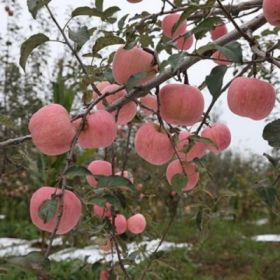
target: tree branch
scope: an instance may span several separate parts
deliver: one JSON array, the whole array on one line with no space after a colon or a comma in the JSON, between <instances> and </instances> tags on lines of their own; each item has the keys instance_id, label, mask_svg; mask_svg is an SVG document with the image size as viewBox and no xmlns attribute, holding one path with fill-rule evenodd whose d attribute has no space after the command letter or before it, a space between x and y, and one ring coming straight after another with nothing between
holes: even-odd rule
<instances>
[{"instance_id":1,"label":"tree branch","mask_svg":"<svg viewBox=\"0 0 280 280\"><path fill-rule=\"evenodd\" d=\"M31 136L32 135L27 135L23 136L16 138L5 140L7 141L0 142L0 149L1 149L8 146L17 145L30 140L32 139Z\"/></svg>"}]
</instances>

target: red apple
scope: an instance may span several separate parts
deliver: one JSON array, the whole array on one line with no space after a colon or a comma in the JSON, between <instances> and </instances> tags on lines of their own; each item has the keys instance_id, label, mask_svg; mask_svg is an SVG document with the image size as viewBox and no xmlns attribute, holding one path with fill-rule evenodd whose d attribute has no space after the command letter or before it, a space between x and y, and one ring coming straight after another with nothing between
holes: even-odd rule
<instances>
[{"instance_id":1,"label":"red apple","mask_svg":"<svg viewBox=\"0 0 280 280\"><path fill-rule=\"evenodd\" d=\"M229 88L227 97L228 105L231 111L237 115L250 118L254 120L259 120L263 119L268 116L271 112L275 104L276 98L276 92L274 88L270 83L254 78L243 77L239 77L234 79Z\"/></svg>"},{"instance_id":2,"label":"red apple","mask_svg":"<svg viewBox=\"0 0 280 280\"><path fill-rule=\"evenodd\" d=\"M155 165L161 165L167 163L172 157L174 153L172 145L169 139L167 134L158 126L152 123L141 124L143 125L137 130L135 137L134 143L136 152L139 156L148 162Z\"/></svg>"},{"instance_id":3,"label":"red apple","mask_svg":"<svg viewBox=\"0 0 280 280\"><path fill-rule=\"evenodd\" d=\"M45 201L51 199L52 195L61 193L61 191L55 188L47 186L43 186L33 193L30 202L30 214L32 222L41 230L49 232L53 232L57 222L57 218L59 210L59 202L55 215L52 219L45 223L39 214L40 208ZM82 205L80 199L72 192L65 189L63 197L63 213L58 227L57 234L65 234L72 230L78 223L80 219L82 210Z\"/></svg>"}]
</instances>

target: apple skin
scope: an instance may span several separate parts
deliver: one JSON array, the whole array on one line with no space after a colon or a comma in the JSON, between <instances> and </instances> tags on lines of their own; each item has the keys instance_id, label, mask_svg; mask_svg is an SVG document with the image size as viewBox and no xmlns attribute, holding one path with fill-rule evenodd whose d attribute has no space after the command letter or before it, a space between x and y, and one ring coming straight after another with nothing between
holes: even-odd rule
<instances>
[{"instance_id":1,"label":"apple skin","mask_svg":"<svg viewBox=\"0 0 280 280\"><path fill-rule=\"evenodd\" d=\"M164 35L169 38L173 39L185 33L186 31L187 25L187 21L185 20L182 21L175 31L175 32L172 33L172 29L175 24L179 21L181 15L177 13L171 13L173 14L166 15L163 19L161 23L161 27Z\"/></svg>"},{"instance_id":2,"label":"apple skin","mask_svg":"<svg viewBox=\"0 0 280 280\"><path fill-rule=\"evenodd\" d=\"M187 184L181 189L185 192L187 192L193 189L197 184L199 180L199 173L196 168L195 164L188 162L183 162L181 163L178 159L171 162L170 162L167 168L166 173L166 177L169 184L172 185L172 177L178 174L183 174L182 163L185 172L187 176L188 180Z\"/></svg>"},{"instance_id":3,"label":"apple skin","mask_svg":"<svg viewBox=\"0 0 280 280\"><path fill-rule=\"evenodd\" d=\"M210 127L207 127L202 131L201 136L210 139L215 144L207 144L207 149L215 153L220 152L226 149L230 145L231 141L231 134L229 128L224 124L220 123L216 123Z\"/></svg>"},{"instance_id":4,"label":"apple skin","mask_svg":"<svg viewBox=\"0 0 280 280\"><path fill-rule=\"evenodd\" d=\"M112 64L112 70L113 76L116 82L122 85L127 83L130 77L138 73L145 72L147 75L138 81L136 85L141 85L155 77L157 70L157 66L154 65L154 56L150 53L139 47L136 46L130 49L125 49L122 47L117 50L114 56Z\"/></svg>"},{"instance_id":5,"label":"apple skin","mask_svg":"<svg viewBox=\"0 0 280 280\"><path fill-rule=\"evenodd\" d=\"M139 234L143 233L146 227L146 220L144 216L142 214L138 213L128 218L127 223L127 227L128 231L129 231L134 234Z\"/></svg>"},{"instance_id":6,"label":"apple skin","mask_svg":"<svg viewBox=\"0 0 280 280\"><path fill-rule=\"evenodd\" d=\"M227 28L225 24L220 24L216 26L210 31L210 32L212 40L214 41L223 36L228 32Z\"/></svg>"},{"instance_id":7,"label":"apple skin","mask_svg":"<svg viewBox=\"0 0 280 280\"><path fill-rule=\"evenodd\" d=\"M142 0L126 0L130 3L137 3L142 2Z\"/></svg>"},{"instance_id":8,"label":"apple skin","mask_svg":"<svg viewBox=\"0 0 280 280\"><path fill-rule=\"evenodd\" d=\"M145 96L140 98L140 103L146 107L149 108L155 112L157 112L158 107L157 104L157 100L156 96L148 94L148 95ZM152 115L153 112L145 108L141 108L145 116L149 116Z\"/></svg>"},{"instance_id":9,"label":"apple skin","mask_svg":"<svg viewBox=\"0 0 280 280\"><path fill-rule=\"evenodd\" d=\"M179 50L187 50L191 48L193 44L194 40L194 37L192 33L190 36L186 38L184 37L178 38L175 42L176 45Z\"/></svg>"},{"instance_id":10,"label":"apple skin","mask_svg":"<svg viewBox=\"0 0 280 280\"><path fill-rule=\"evenodd\" d=\"M78 140L78 144L83 148L103 148L108 147L112 144L116 137L117 133L117 126L114 119L112 115L106 111L100 110L101 111L96 111L89 114L86 119L86 124L79 136ZM73 125L78 129L80 125L81 119L73 121Z\"/></svg>"},{"instance_id":11,"label":"apple skin","mask_svg":"<svg viewBox=\"0 0 280 280\"><path fill-rule=\"evenodd\" d=\"M280 0L263 0L263 12L266 19L271 25L278 27L280 27Z\"/></svg>"},{"instance_id":12,"label":"apple skin","mask_svg":"<svg viewBox=\"0 0 280 280\"><path fill-rule=\"evenodd\" d=\"M163 119L170 124L179 125L192 125L201 120L204 108L204 99L202 93L196 88L189 85L183 84L168 84L161 88L159 93L160 107L160 114Z\"/></svg>"},{"instance_id":13,"label":"apple skin","mask_svg":"<svg viewBox=\"0 0 280 280\"><path fill-rule=\"evenodd\" d=\"M52 232L56 226L58 210L55 215L51 220L46 223L40 218L39 214L39 210L42 204L46 200L51 199L53 194L57 191L57 194L61 193L61 191L56 189L57 188L47 186L43 186L33 193L30 202L30 213L31 219L34 225L43 231ZM65 189L63 199L63 212L57 232L57 234L63 235L67 233L73 229L78 223L80 219L82 211L82 205L80 199L72 192Z\"/></svg>"},{"instance_id":14,"label":"apple skin","mask_svg":"<svg viewBox=\"0 0 280 280\"><path fill-rule=\"evenodd\" d=\"M118 114L116 110L111 113L111 115L115 118L117 114L117 124L120 125L124 125L131 121L134 117L136 115L137 109L137 105L133 102L128 102L127 104L123 105L120 109ZM115 102L126 95L127 91L124 89L117 91L120 87L120 86L116 84L112 84L102 89L101 93L104 94L113 92L117 92L114 94L110 95L106 97L106 101L110 104ZM96 107L100 110L105 110L105 106L101 103L103 102L99 102Z\"/></svg>"},{"instance_id":15,"label":"apple skin","mask_svg":"<svg viewBox=\"0 0 280 280\"><path fill-rule=\"evenodd\" d=\"M29 122L28 127L32 137L32 142L41 153L51 156L59 155L68 152L70 149L71 143L75 135L75 130L71 123L70 115L62 105L53 103L40 108L37 112L35 112L32 116Z\"/></svg>"},{"instance_id":16,"label":"apple skin","mask_svg":"<svg viewBox=\"0 0 280 280\"><path fill-rule=\"evenodd\" d=\"M269 83L255 78L242 77L238 77L233 80L228 90L227 100L230 110L234 113L240 116L250 118L254 120L261 120L267 117L271 112L275 104L276 100L276 91L273 86Z\"/></svg>"},{"instance_id":17,"label":"apple skin","mask_svg":"<svg viewBox=\"0 0 280 280\"><path fill-rule=\"evenodd\" d=\"M154 165L162 165L168 162L172 157L174 153L172 145L168 136L165 132L161 130L159 126L152 123L145 123L140 126L136 133L134 141L135 150L138 155L145 160L150 163Z\"/></svg>"},{"instance_id":18,"label":"apple skin","mask_svg":"<svg viewBox=\"0 0 280 280\"><path fill-rule=\"evenodd\" d=\"M115 230L117 235L120 235L126 232L127 228L127 220L125 216L121 214L117 214L114 221L115 223ZM111 221L112 222L113 222L112 218Z\"/></svg>"}]
</instances>

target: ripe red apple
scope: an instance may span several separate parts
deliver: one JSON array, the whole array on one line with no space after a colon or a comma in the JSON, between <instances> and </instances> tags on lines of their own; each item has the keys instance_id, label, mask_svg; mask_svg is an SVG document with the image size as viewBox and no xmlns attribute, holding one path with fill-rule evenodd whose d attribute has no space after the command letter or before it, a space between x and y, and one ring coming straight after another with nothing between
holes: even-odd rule
<instances>
[{"instance_id":1,"label":"ripe red apple","mask_svg":"<svg viewBox=\"0 0 280 280\"><path fill-rule=\"evenodd\" d=\"M234 79L229 88L227 97L228 105L231 111L237 115L250 118L254 120L259 120L263 119L268 116L271 112L275 104L276 98L276 92L274 88L270 83L254 78L243 77L239 77Z\"/></svg>"},{"instance_id":2,"label":"ripe red apple","mask_svg":"<svg viewBox=\"0 0 280 280\"><path fill-rule=\"evenodd\" d=\"M280 27L280 0L263 0L263 12L266 19L271 25L278 27Z\"/></svg>"},{"instance_id":3,"label":"ripe red apple","mask_svg":"<svg viewBox=\"0 0 280 280\"><path fill-rule=\"evenodd\" d=\"M229 129L225 124L217 123L210 127L206 127L202 132L201 135L206 138L210 139L216 145L210 144L207 145L207 149L208 149L213 152L220 152L224 150L230 145L231 141L231 134Z\"/></svg>"},{"instance_id":4,"label":"ripe red apple","mask_svg":"<svg viewBox=\"0 0 280 280\"><path fill-rule=\"evenodd\" d=\"M106 111L101 110L93 112L87 116L86 120L87 120L86 124L79 137L78 140L79 145L83 148L104 148L110 146L116 138L117 131L117 127L114 119L112 115ZM77 129L80 125L81 119L73 121L73 124Z\"/></svg>"},{"instance_id":5,"label":"ripe red apple","mask_svg":"<svg viewBox=\"0 0 280 280\"><path fill-rule=\"evenodd\" d=\"M190 132L186 131L183 131L179 133L178 141L176 145L176 149L179 156L181 160L185 161L189 161L188 162L193 160L196 158L200 158L204 156L206 148L206 146L204 143L200 142L195 142L187 153L185 152L184 151L184 146L186 146L189 142L188 138L192 135Z\"/></svg>"},{"instance_id":6,"label":"ripe red apple","mask_svg":"<svg viewBox=\"0 0 280 280\"><path fill-rule=\"evenodd\" d=\"M116 109L112 114L115 117L117 114L117 124L122 125L124 125L131 121L134 117L136 115L137 109L135 102L130 102L121 107L121 108L118 113ZM106 98L106 100L109 104L113 103L123 97L128 93L124 89L119 91L114 94L110 95ZM109 93L117 91L120 87L119 85L113 84L106 87L102 90L102 94ZM97 109L104 109L104 106L101 102L97 104Z\"/></svg>"},{"instance_id":7,"label":"ripe red apple","mask_svg":"<svg viewBox=\"0 0 280 280\"><path fill-rule=\"evenodd\" d=\"M130 49L125 49L122 47L117 50L114 56L112 64L112 68L113 76L116 82L120 84L124 84L127 83L128 79L132 76L139 73L143 72L147 75L138 81L137 85L140 85L154 78L158 67L155 66L154 56L150 53L139 47L136 46Z\"/></svg>"},{"instance_id":8,"label":"ripe red apple","mask_svg":"<svg viewBox=\"0 0 280 280\"><path fill-rule=\"evenodd\" d=\"M136 234L140 234L145 231L146 225L146 220L144 216L141 214L139 213L134 215L129 218L128 217L127 224L127 228L131 233Z\"/></svg>"},{"instance_id":9,"label":"ripe red apple","mask_svg":"<svg viewBox=\"0 0 280 280\"><path fill-rule=\"evenodd\" d=\"M211 57L216 64L223 65L227 65L225 66L231 65L231 61L221 52L220 51L216 51L216 53L215 51Z\"/></svg>"},{"instance_id":10,"label":"ripe red apple","mask_svg":"<svg viewBox=\"0 0 280 280\"><path fill-rule=\"evenodd\" d=\"M186 186L183 187L183 191L187 192L188 191L192 190L197 184L199 179L199 173L196 168L195 164L188 162L182 162L184 170L187 176L188 181L187 182ZM168 165L166 172L166 177L168 181L169 184L172 185L172 180L175 175L180 174L184 174L183 171L181 163L178 159L173 161Z\"/></svg>"},{"instance_id":11,"label":"ripe red apple","mask_svg":"<svg viewBox=\"0 0 280 280\"><path fill-rule=\"evenodd\" d=\"M87 168L93 175L98 175L111 176L112 174L112 166L110 162L102 160L95 160L90 163ZM97 182L94 177L95 176L88 176L86 177L88 184L94 187L98 186L97 185Z\"/></svg>"},{"instance_id":12,"label":"ripe red apple","mask_svg":"<svg viewBox=\"0 0 280 280\"><path fill-rule=\"evenodd\" d=\"M185 20L182 21L179 25L174 32L172 32L173 26L179 21L181 14L173 13L172 14L166 15L163 19L161 25L161 27L163 31L163 33L166 37L174 39L175 38L185 33L186 31L187 25L187 21Z\"/></svg>"},{"instance_id":13,"label":"ripe red apple","mask_svg":"<svg viewBox=\"0 0 280 280\"><path fill-rule=\"evenodd\" d=\"M141 124L143 125L137 130L135 137L134 143L136 152L139 156L148 162L155 165L161 165L167 163L172 157L174 153L172 145L167 135L159 126L152 123Z\"/></svg>"},{"instance_id":14,"label":"ripe red apple","mask_svg":"<svg viewBox=\"0 0 280 280\"><path fill-rule=\"evenodd\" d=\"M31 116L28 127L31 134L33 143L39 151L47 155L59 155L64 153L70 150L71 143L75 135L75 130L71 123L70 117L68 113L64 107L58 104L53 103L45 106L40 109L35 113Z\"/></svg>"},{"instance_id":15,"label":"ripe red apple","mask_svg":"<svg viewBox=\"0 0 280 280\"><path fill-rule=\"evenodd\" d=\"M30 202L30 214L32 222L36 226L41 230L49 232L53 231L56 225L58 212L59 210L59 205L54 217L46 223L43 221L39 215L40 208L45 200L50 200L55 193L59 194L61 191L55 188L47 186L43 186L33 193ZM72 230L78 223L80 219L82 210L82 205L80 199L72 192L65 189L63 199L63 212L57 232L57 234L64 234Z\"/></svg>"},{"instance_id":16,"label":"ripe red apple","mask_svg":"<svg viewBox=\"0 0 280 280\"><path fill-rule=\"evenodd\" d=\"M179 50L187 50L191 48L193 44L194 38L193 34L190 35L190 36L186 38L184 37L178 38L176 41L176 45Z\"/></svg>"},{"instance_id":17,"label":"ripe red apple","mask_svg":"<svg viewBox=\"0 0 280 280\"><path fill-rule=\"evenodd\" d=\"M116 234L120 235L124 233L125 231L126 233L127 227L127 221L124 215L120 214L117 214L115 218L115 228ZM111 221L112 223L112 220Z\"/></svg>"},{"instance_id":18,"label":"ripe red apple","mask_svg":"<svg viewBox=\"0 0 280 280\"><path fill-rule=\"evenodd\" d=\"M148 94L148 95L145 96L140 98L140 103L151 110L149 110L143 107L141 107L141 109L146 117L152 114L152 111L157 112L157 100L156 96Z\"/></svg>"},{"instance_id":19,"label":"ripe red apple","mask_svg":"<svg viewBox=\"0 0 280 280\"><path fill-rule=\"evenodd\" d=\"M227 33L228 31L226 26L223 22L223 24L220 24L216 26L210 31L211 37L213 41L221 37Z\"/></svg>"},{"instance_id":20,"label":"ripe red apple","mask_svg":"<svg viewBox=\"0 0 280 280\"><path fill-rule=\"evenodd\" d=\"M167 122L171 124L180 125L192 125L199 121L203 113L204 107L204 99L202 93L196 88L189 85L183 84L168 84L161 88L159 95L160 105L160 114L163 119Z\"/></svg>"}]
</instances>

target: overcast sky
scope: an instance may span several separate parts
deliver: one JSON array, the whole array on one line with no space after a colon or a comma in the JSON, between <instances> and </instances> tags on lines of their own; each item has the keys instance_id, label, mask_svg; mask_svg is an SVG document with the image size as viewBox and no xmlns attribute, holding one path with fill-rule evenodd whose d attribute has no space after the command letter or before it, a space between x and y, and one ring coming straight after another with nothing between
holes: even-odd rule
<instances>
[{"instance_id":1,"label":"overcast sky","mask_svg":"<svg viewBox=\"0 0 280 280\"><path fill-rule=\"evenodd\" d=\"M268 152L270 148L262 138L262 130L265 125L265 121L255 121L237 116L230 112L226 103L226 94L225 92L214 109L216 109L221 113L220 120L228 125L232 134L232 141L231 148L246 154L250 151L260 154L264 152ZM104 0L104 5L107 6L118 5L121 9L120 15L128 13L132 15L147 9L150 13L160 11L161 5L161 0L144 0L140 3L136 4L131 4L124 0ZM215 65L213 62L207 61L203 61L190 68L189 72L190 84L196 86L200 84L210 72ZM90 1L84 0L69 0L65 1L57 0L52 0L50 6L57 13L59 22L63 25L68 17L66 13L65 3L67 3L68 7L71 6L75 8L79 6L86 6L90 4ZM22 13L22 25L32 24L33 20L29 14L26 7L26 0L19 0L19 2L24 9ZM0 16L1 20L0 25L0 31L3 35L7 22L7 16L4 10L4 5L2 5L0 11ZM205 93L207 106L210 101L209 95ZM211 40L208 36L204 41ZM92 18L90 26L94 24ZM233 29L231 25L229 25L229 30ZM33 34L24 34L27 37ZM231 75L227 75L227 79L229 79ZM231 1L236 3L241 1Z\"/></svg>"}]
</instances>

